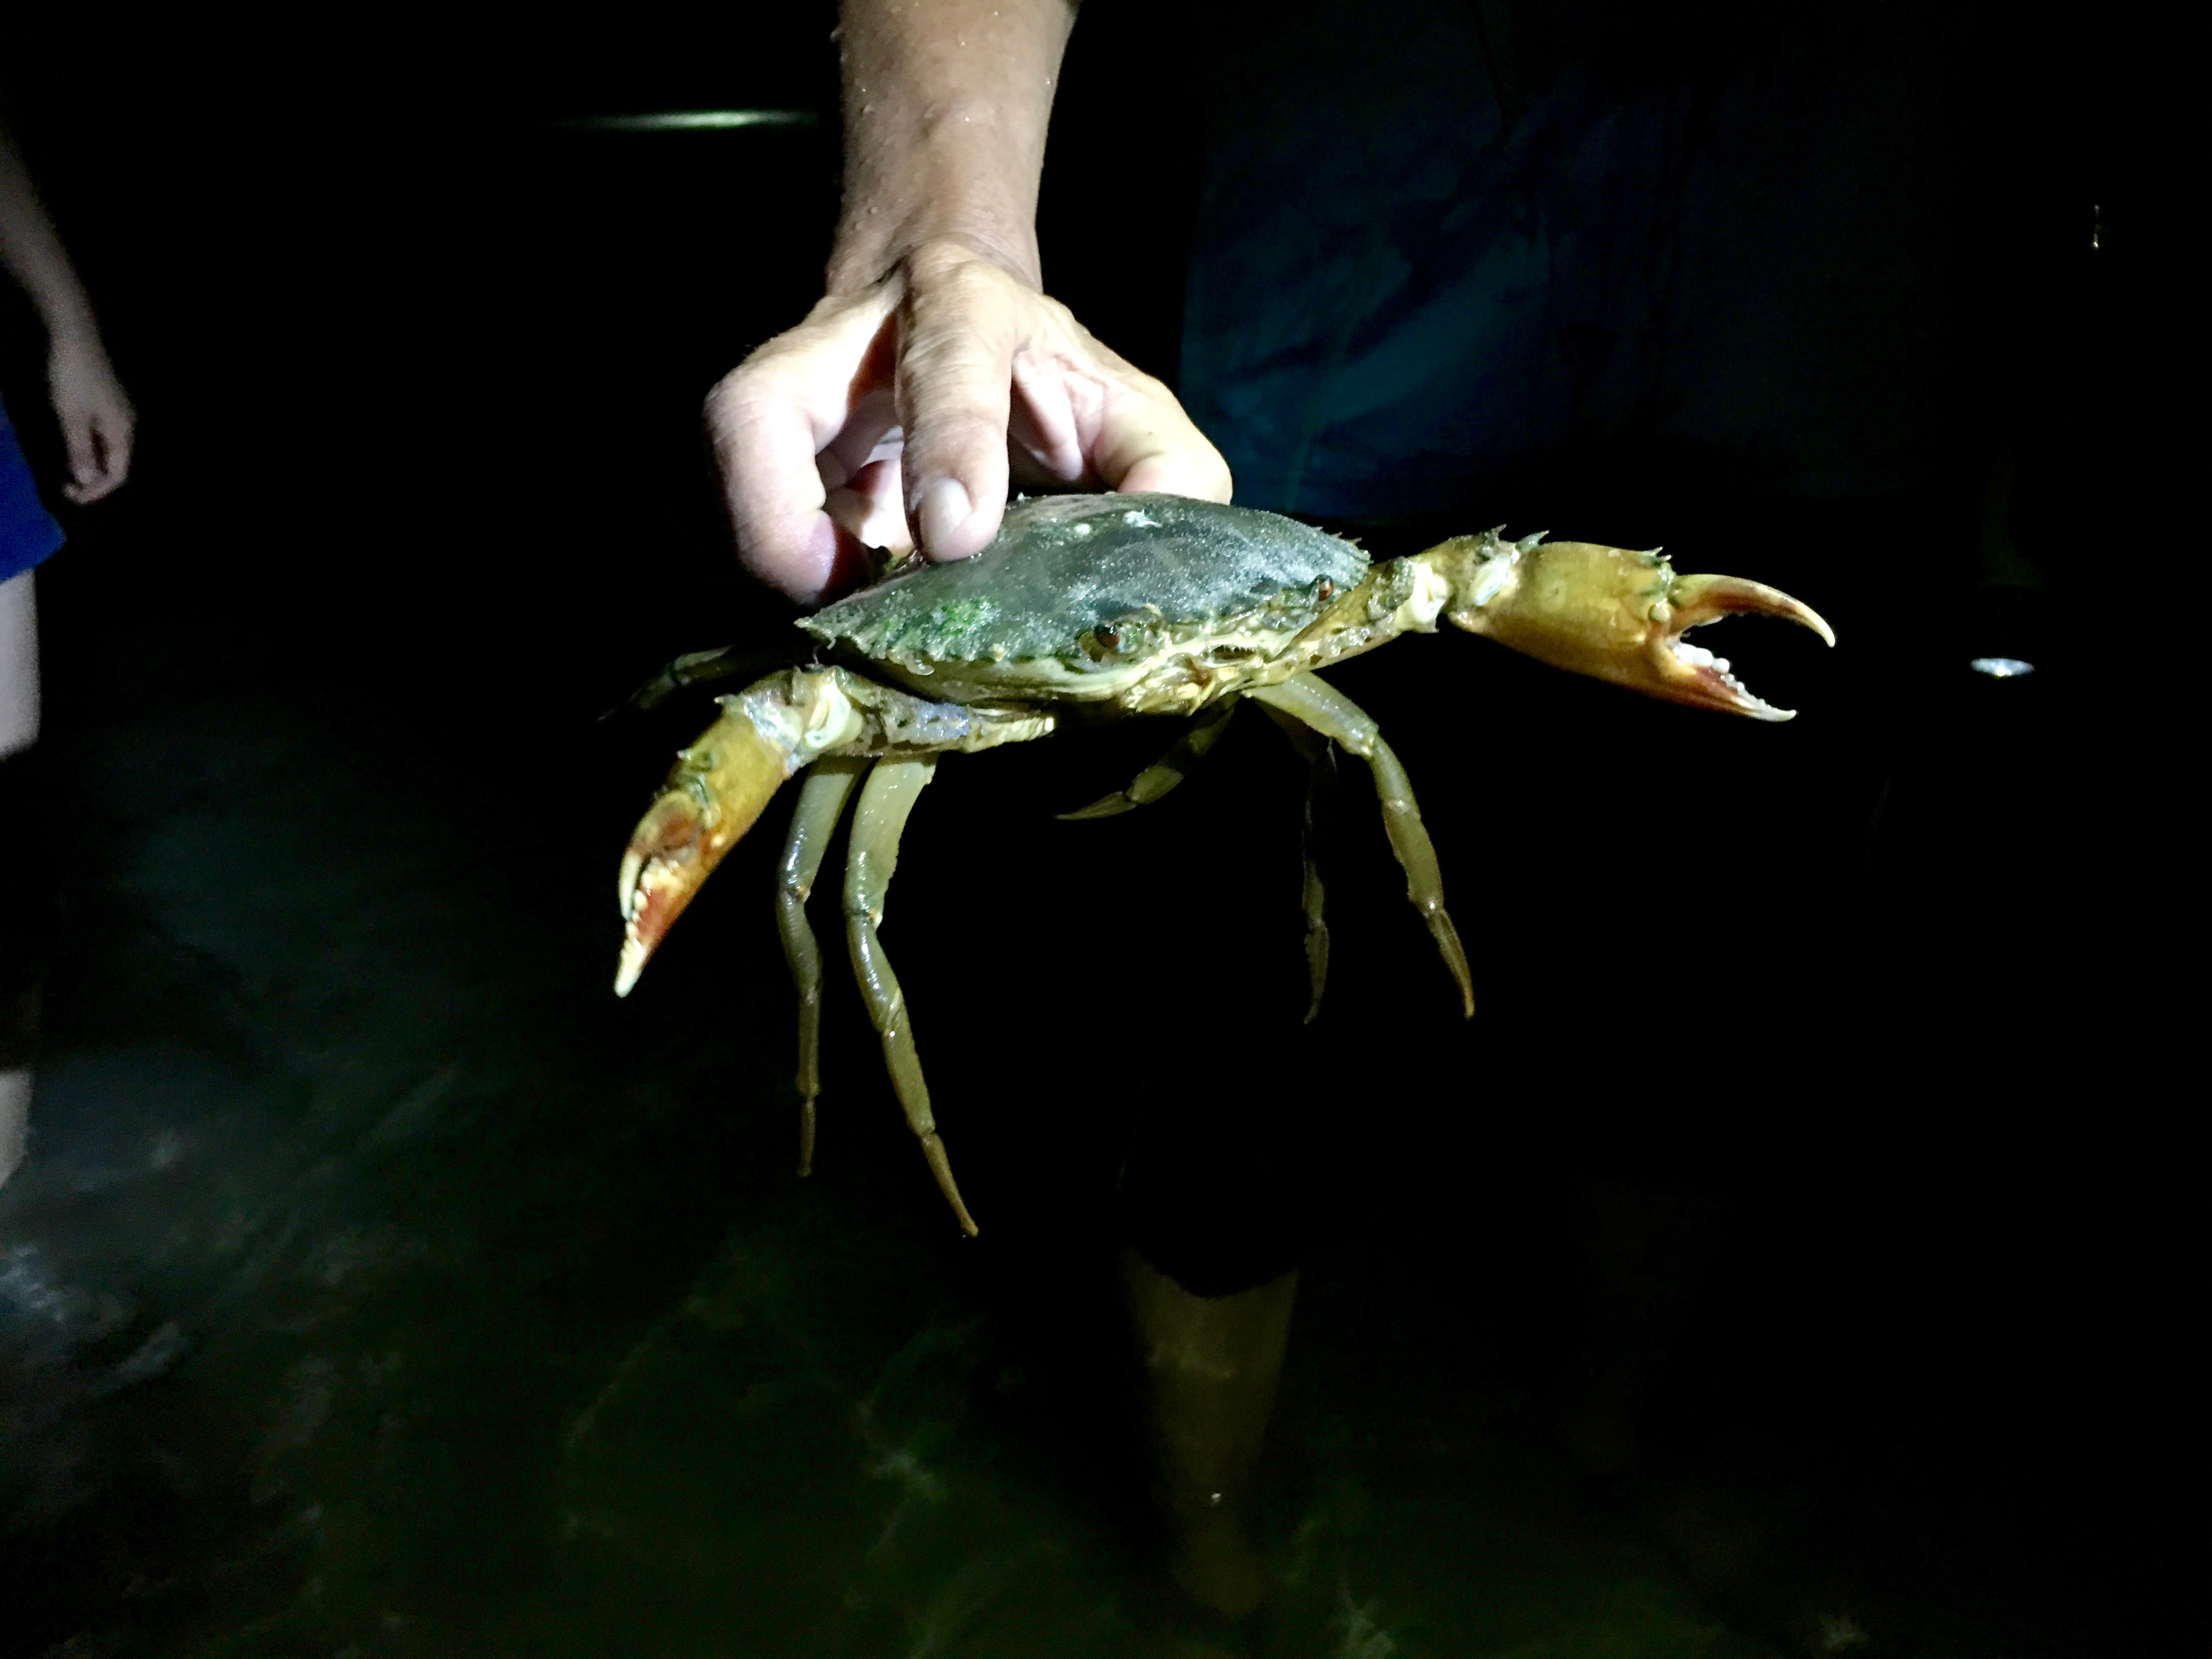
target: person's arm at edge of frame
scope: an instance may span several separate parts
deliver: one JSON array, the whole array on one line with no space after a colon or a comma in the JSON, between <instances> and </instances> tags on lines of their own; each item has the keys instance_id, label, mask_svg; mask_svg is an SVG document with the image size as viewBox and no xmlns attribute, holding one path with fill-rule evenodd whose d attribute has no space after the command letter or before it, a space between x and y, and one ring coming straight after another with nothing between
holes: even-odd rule
<instances>
[{"instance_id":1,"label":"person's arm at edge of frame","mask_svg":"<svg viewBox=\"0 0 2212 1659\"><path fill-rule=\"evenodd\" d=\"M70 477L64 493L82 505L99 500L119 488L128 475L136 415L110 362L91 303L21 159L12 133L0 119L0 262L28 295L49 335L49 390L66 447Z\"/></svg>"},{"instance_id":2,"label":"person's arm at edge of frame","mask_svg":"<svg viewBox=\"0 0 2212 1659\"><path fill-rule=\"evenodd\" d=\"M866 546L920 546L933 559L967 557L996 533L1011 477L1030 484L1162 490L1228 500L1228 469L1164 386L1107 349L1042 290L1035 214L1054 91L1075 14L1064 0L845 0L839 28L845 130L843 201L822 299L802 324L764 345L715 388L706 412L741 560L762 580L803 604L817 603L861 579Z\"/></svg>"}]
</instances>

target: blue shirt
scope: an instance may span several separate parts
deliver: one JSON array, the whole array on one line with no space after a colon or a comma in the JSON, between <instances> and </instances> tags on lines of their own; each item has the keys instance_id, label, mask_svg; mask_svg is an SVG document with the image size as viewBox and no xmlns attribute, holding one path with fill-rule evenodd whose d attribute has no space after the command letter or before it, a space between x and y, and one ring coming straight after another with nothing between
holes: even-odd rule
<instances>
[{"instance_id":1,"label":"blue shirt","mask_svg":"<svg viewBox=\"0 0 2212 1659\"><path fill-rule=\"evenodd\" d=\"M64 544L64 532L44 505L3 404L0 406L0 581L7 580L43 562Z\"/></svg>"}]
</instances>

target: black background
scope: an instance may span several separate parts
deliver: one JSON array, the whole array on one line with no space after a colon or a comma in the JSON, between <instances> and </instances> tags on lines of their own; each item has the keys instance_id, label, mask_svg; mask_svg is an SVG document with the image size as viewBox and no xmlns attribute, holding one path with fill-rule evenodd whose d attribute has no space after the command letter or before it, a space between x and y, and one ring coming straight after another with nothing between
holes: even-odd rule
<instances>
[{"instance_id":1,"label":"black background","mask_svg":"<svg viewBox=\"0 0 2212 1659\"><path fill-rule=\"evenodd\" d=\"M1624 457L1543 482L1498 514L1777 581L1837 623L1837 653L1749 623L1727 648L1759 690L1806 714L1786 729L1690 718L1454 640L1407 643L1340 674L1413 769L1477 969L1481 1016L1462 1027L1352 777L1335 830L1336 982L1322 1022L1297 1028L1297 768L1255 720L1171 804L1105 826L1050 821L1149 756L1157 735L1115 733L950 768L909 840L899 921L913 966L979 1038L932 1049L939 1096L1004 1103L963 1133L963 1179L1010 1249L985 1271L1010 1304L1101 1236L1118 1129L1152 1075L1187 1064L1278 1118L1289 1179L1318 1162L1331 1192L1315 1243L1434 1354L1560 1402L1625 1352L1641 1378L1639 1466L1718 1461L1800 1480L1841 1554L1990 1584L2061 1652L2152 1652L2202 1577L2201 1525L2175 1513L2202 1470L2194 1073L2159 1058L2190 1012L2172 750L2148 724L2175 603L2152 524L2162 431L2135 377L2166 349L2145 139L2106 114L2148 53L2096 28L2029 41L1961 26L1960 327L2025 465L2014 529L2047 576L2042 599L1994 608L1973 585L1978 477L1961 473L1909 500L1748 501ZM428 17L327 21L15 20L3 49L9 105L144 416L135 478L42 579L53 723L112 696L270 679L411 726L436 763L534 769L557 834L498 837L503 855L601 867L693 711L613 728L592 720L672 651L779 635L786 622L727 557L696 425L703 389L815 295L835 204L834 64L825 15L806 7L705 23L676 10L509 31ZM1131 178L1173 179L1213 57L1180 50L1177 19L1101 5L1080 26L1054 133L1042 225L1048 284L1126 356L1171 376L1187 195L1137 195ZM818 111L817 127L694 136L575 132L559 117L749 104ZM705 972L708 934L752 924L770 848L738 854L655 972ZM9 404L51 478L32 320L11 301L0 363ZM1967 674L1969 654L2025 641L2041 672L2005 684Z\"/></svg>"}]
</instances>

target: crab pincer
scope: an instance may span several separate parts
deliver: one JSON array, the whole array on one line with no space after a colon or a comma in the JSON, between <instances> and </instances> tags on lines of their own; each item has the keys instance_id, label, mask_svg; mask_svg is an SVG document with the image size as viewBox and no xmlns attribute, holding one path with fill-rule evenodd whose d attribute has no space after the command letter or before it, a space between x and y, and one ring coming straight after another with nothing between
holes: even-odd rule
<instances>
[{"instance_id":1,"label":"crab pincer","mask_svg":"<svg viewBox=\"0 0 2212 1659\"><path fill-rule=\"evenodd\" d=\"M1599 678L1657 698L1770 721L1795 717L1754 696L1734 676L1729 661L1683 638L1687 630L1732 614L1761 614L1793 621L1834 646L1834 633L1814 610L1778 589L1740 577L1706 574L1678 575L1659 550L1636 551L1591 544L1543 541L1540 536L1507 542L1494 532L1446 543L1418 557L1453 573L1454 600L1446 607L1449 621L1554 666Z\"/></svg>"},{"instance_id":2,"label":"crab pincer","mask_svg":"<svg viewBox=\"0 0 2212 1659\"><path fill-rule=\"evenodd\" d=\"M722 697L722 715L678 756L667 780L632 834L618 873L618 901L626 930L614 989L625 997L674 922L727 852L744 836L785 781L859 734L864 726L839 674L793 671L769 676L737 695Z\"/></svg>"}]
</instances>

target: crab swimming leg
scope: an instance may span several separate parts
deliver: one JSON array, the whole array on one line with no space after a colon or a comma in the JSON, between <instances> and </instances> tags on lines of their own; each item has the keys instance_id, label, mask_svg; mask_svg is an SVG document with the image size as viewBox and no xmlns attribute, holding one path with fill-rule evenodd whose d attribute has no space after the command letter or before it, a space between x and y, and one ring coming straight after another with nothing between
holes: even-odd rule
<instances>
[{"instance_id":1,"label":"crab swimming leg","mask_svg":"<svg viewBox=\"0 0 2212 1659\"><path fill-rule=\"evenodd\" d=\"M819 1092L818 1057L822 982L820 952L805 908L832 834L868 762L861 758L832 756L819 761L809 770L801 787L778 872L776 902L780 933L799 998L799 1059L796 1085L801 1098L799 1176L811 1174L816 1133L816 1101Z\"/></svg>"},{"instance_id":2,"label":"crab swimming leg","mask_svg":"<svg viewBox=\"0 0 2212 1659\"><path fill-rule=\"evenodd\" d=\"M1421 913L1462 993L1468 1018L1475 1012L1472 980L1462 947L1444 905L1440 870L1406 772L1370 715L1310 672L1302 672L1279 684L1247 691L1246 695L1286 713L1367 761L1372 770L1389 840L1407 878L1409 899Z\"/></svg>"},{"instance_id":3,"label":"crab swimming leg","mask_svg":"<svg viewBox=\"0 0 2212 1659\"><path fill-rule=\"evenodd\" d=\"M1301 845L1304 876L1301 901L1306 926L1305 949L1310 972L1310 1001L1304 1023L1310 1024L1318 1015L1328 975L1330 939L1325 915L1325 889L1319 866L1320 823L1324 797L1333 788L1336 773L1334 743L1311 727L1279 708L1263 704L1263 712L1277 725L1310 767L1303 816Z\"/></svg>"},{"instance_id":4,"label":"crab swimming leg","mask_svg":"<svg viewBox=\"0 0 2212 1659\"><path fill-rule=\"evenodd\" d=\"M1139 774L1125 789L1104 796L1084 808L1058 815L1063 820L1085 820L1113 817L1157 800L1179 785L1222 735L1236 706L1236 694L1230 694L1201 714L1161 758Z\"/></svg>"},{"instance_id":5,"label":"crab swimming leg","mask_svg":"<svg viewBox=\"0 0 2212 1659\"><path fill-rule=\"evenodd\" d=\"M941 1190L969 1236L979 1231L960 1194L947 1156L936 1128L901 986L878 937L887 890L896 866L900 838L917 796L933 777L936 757L926 755L882 759L870 772L861 790L851 834L844 896L848 936L854 971L873 1024L880 1036L895 1091Z\"/></svg>"}]
</instances>

